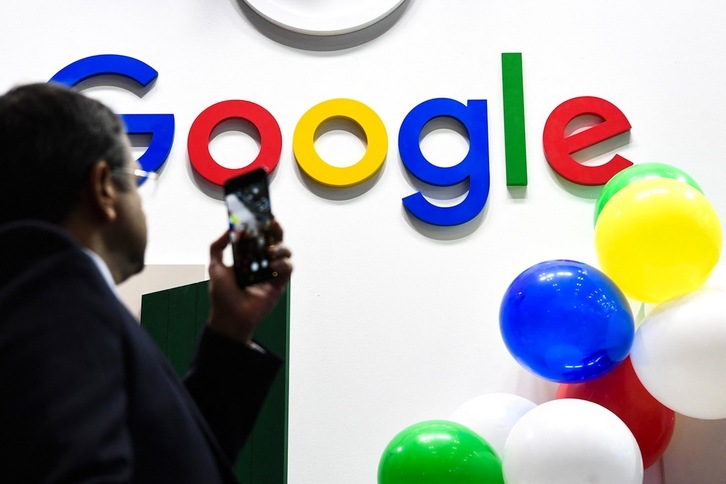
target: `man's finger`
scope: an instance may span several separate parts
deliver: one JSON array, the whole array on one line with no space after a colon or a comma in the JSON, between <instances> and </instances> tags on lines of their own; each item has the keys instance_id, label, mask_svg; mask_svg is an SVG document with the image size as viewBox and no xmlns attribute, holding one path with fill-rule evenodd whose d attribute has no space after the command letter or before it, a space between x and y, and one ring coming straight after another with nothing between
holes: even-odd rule
<instances>
[{"instance_id":1,"label":"man's finger","mask_svg":"<svg viewBox=\"0 0 726 484\"><path fill-rule=\"evenodd\" d=\"M274 260L270 266L273 272L273 277L270 282L280 290L284 290L291 277L291 274L293 269L292 264L289 259Z\"/></svg>"},{"instance_id":2,"label":"man's finger","mask_svg":"<svg viewBox=\"0 0 726 484\"><path fill-rule=\"evenodd\" d=\"M283 239L283 230L281 226L277 221L273 219L270 226L270 229L269 229L272 234L275 241L277 243L281 242Z\"/></svg>"},{"instance_id":3,"label":"man's finger","mask_svg":"<svg viewBox=\"0 0 726 484\"><path fill-rule=\"evenodd\" d=\"M223 259L223 252L229 243L229 232L225 230L225 232L216 240L210 245L210 263L222 263Z\"/></svg>"},{"instance_id":4,"label":"man's finger","mask_svg":"<svg viewBox=\"0 0 726 484\"><path fill-rule=\"evenodd\" d=\"M286 246L282 244L277 244L270 247L268 251L270 258L274 260L277 259L281 259L290 258L292 255L290 249Z\"/></svg>"}]
</instances>

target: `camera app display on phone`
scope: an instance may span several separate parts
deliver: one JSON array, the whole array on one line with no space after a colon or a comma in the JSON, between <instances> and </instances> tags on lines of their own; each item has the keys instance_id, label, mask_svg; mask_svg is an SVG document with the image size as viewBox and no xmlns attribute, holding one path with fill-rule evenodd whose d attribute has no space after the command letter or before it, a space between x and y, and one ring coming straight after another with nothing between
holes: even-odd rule
<instances>
[{"instance_id":1,"label":"camera app display on phone","mask_svg":"<svg viewBox=\"0 0 726 484\"><path fill-rule=\"evenodd\" d=\"M268 248L274 241L270 232L270 227L272 219L266 174L262 171L249 174L229 181L225 186L225 199L228 211L230 231L235 269L238 284L242 287L271 278L270 264Z\"/></svg>"}]
</instances>

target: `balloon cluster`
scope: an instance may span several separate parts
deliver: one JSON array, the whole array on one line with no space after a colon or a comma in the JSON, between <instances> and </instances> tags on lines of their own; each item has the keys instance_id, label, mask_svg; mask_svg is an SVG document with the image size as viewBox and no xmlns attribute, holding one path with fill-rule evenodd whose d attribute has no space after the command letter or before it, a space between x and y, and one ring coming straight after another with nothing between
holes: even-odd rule
<instances>
[{"instance_id":1,"label":"balloon cluster","mask_svg":"<svg viewBox=\"0 0 726 484\"><path fill-rule=\"evenodd\" d=\"M642 482L643 470L660 459L672 438L676 412L696 419L726 419L726 386L720 384L726 369L726 290L703 287L720 257L722 234L718 216L694 179L675 167L657 162L631 166L617 174L603 188L595 206L595 245L600 269L572 260L548 260L523 271L507 288L500 307L500 330L506 347L520 365L541 378L559 383L555 400L537 405L519 396L499 393L480 396L464 404L446 421L426 421L411 426L399 433L387 446L378 466L378 484L429 483L571 483L594 482L626 484ZM630 303L657 304L636 328Z\"/></svg>"}]
</instances>

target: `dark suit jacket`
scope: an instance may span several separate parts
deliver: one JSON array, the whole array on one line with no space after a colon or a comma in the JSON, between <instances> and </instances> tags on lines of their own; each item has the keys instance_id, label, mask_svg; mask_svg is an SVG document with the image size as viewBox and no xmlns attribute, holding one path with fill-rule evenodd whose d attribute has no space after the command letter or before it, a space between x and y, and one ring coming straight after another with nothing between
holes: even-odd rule
<instances>
[{"instance_id":1,"label":"dark suit jacket","mask_svg":"<svg viewBox=\"0 0 726 484\"><path fill-rule=\"evenodd\" d=\"M0 364L0 483L62 482L83 483L131 482L138 483L208 484L236 482L230 468L250 430L281 361L273 355L257 352L207 330L202 334L193 363L183 384L143 328L117 299L90 258L75 241L53 226L33 222L8 225L0 229Z\"/></svg>"}]
</instances>

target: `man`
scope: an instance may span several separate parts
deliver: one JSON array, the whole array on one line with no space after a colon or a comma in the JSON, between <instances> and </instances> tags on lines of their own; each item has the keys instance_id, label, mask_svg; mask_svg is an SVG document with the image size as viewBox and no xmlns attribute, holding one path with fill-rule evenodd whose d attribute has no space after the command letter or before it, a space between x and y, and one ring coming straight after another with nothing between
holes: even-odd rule
<instances>
[{"instance_id":1,"label":"man","mask_svg":"<svg viewBox=\"0 0 726 484\"><path fill-rule=\"evenodd\" d=\"M17 87L0 98L0 301L0 483L104 483L109 482L210 484L236 481L230 467L248 435L281 361L251 341L255 327L270 311L284 291L292 270L289 250L280 243L270 248L276 279L242 290L236 287L233 270L222 262L222 253L228 242L227 232L211 244L209 266L211 311L188 375L182 384L147 334L116 298L114 286L143 269L147 234L145 218L136 186L137 176L145 175L132 159L128 141L118 117L100 103L68 89L47 83ZM276 225L279 243L282 239L281 229Z\"/></svg>"}]
</instances>

